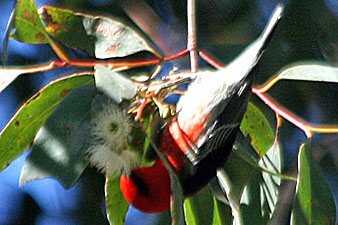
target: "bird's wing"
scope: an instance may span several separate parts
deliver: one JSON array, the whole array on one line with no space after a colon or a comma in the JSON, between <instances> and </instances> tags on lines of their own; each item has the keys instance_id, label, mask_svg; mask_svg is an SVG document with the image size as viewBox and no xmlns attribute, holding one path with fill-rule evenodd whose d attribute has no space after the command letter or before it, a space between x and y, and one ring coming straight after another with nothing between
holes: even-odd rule
<instances>
[{"instance_id":1,"label":"bird's wing","mask_svg":"<svg viewBox=\"0 0 338 225\"><path fill-rule=\"evenodd\" d=\"M187 92L180 100L178 104L180 111L178 115L179 126L182 128L182 132L187 134L185 138L188 148L182 149L192 163L197 164L211 152L224 146L224 148L231 148L228 142L234 142L234 135L230 135L238 128L245 111L253 82L256 69L256 65L272 35L282 15L283 9L283 5L278 5L275 10L264 30L258 39L245 49L241 55L223 69L216 72L213 76L203 73L195 79L189 87ZM231 149L226 149L223 151L231 151Z\"/></svg>"},{"instance_id":2,"label":"bird's wing","mask_svg":"<svg viewBox=\"0 0 338 225\"><path fill-rule=\"evenodd\" d=\"M222 111L218 110L217 112L214 112L213 124L209 126L208 130L205 134L201 135L200 141L197 146L190 144L190 148L186 151L186 155L193 164L197 164L213 151L223 149L222 151L231 151L234 140L244 114L250 97L252 84L253 84L254 76L248 76L246 80L240 85L233 95L225 100L226 103L220 102L224 104ZM253 70L252 73L256 73Z\"/></svg>"}]
</instances>

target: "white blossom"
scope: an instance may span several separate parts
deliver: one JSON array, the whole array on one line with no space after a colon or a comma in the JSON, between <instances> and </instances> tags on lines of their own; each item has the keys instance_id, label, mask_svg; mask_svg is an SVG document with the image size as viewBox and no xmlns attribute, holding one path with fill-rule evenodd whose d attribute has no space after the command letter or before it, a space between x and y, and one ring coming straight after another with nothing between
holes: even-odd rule
<instances>
[{"instance_id":1,"label":"white blossom","mask_svg":"<svg viewBox=\"0 0 338 225\"><path fill-rule=\"evenodd\" d=\"M99 144L107 145L114 150L119 151L124 147L129 138L130 133L131 129L131 124L128 115L119 108L115 103L109 102L108 104L104 105L102 111L98 112L92 120L92 134L94 139L93 141Z\"/></svg>"},{"instance_id":2,"label":"white blossom","mask_svg":"<svg viewBox=\"0 0 338 225\"><path fill-rule=\"evenodd\" d=\"M136 167L139 163L138 157L136 153L132 151L127 149L123 150L119 153L113 151L106 145L98 145L96 146L91 146L88 151L88 159L91 165L97 168L101 172L106 174L106 176L117 176L122 173L129 174L132 169Z\"/></svg>"},{"instance_id":3,"label":"white blossom","mask_svg":"<svg viewBox=\"0 0 338 225\"><path fill-rule=\"evenodd\" d=\"M106 174L106 176L117 176L122 173L129 174L132 169L139 165L138 155L134 152L128 149L128 142L130 138L131 127L132 125L127 114L123 111L113 102L108 102L92 119L91 123L92 127L91 129L92 139L90 146L87 151L89 163L100 171Z\"/></svg>"}]
</instances>

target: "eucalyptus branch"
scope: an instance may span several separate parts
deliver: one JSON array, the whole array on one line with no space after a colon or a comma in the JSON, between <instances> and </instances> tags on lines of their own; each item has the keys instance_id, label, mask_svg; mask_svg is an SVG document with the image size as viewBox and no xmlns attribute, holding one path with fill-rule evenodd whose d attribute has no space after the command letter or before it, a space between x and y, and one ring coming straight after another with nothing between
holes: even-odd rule
<instances>
[{"instance_id":1,"label":"eucalyptus branch","mask_svg":"<svg viewBox=\"0 0 338 225\"><path fill-rule=\"evenodd\" d=\"M338 133L338 127L332 126L320 126L312 125L304 121L300 118L290 112L278 104L273 100L265 94L261 92L259 88L253 87L251 91L255 94L266 104L277 114L285 119L303 131L308 138L311 138L313 135L313 133Z\"/></svg>"},{"instance_id":2,"label":"eucalyptus branch","mask_svg":"<svg viewBox=\"0 0 338 225\"><path fill-rule=\"evenodd\" d=\"M9 70L20 70L24 73L34 73L48 71L60 67L72 66L77 67L94 67L98 65L106 66L108 67L112 67L115 72L124 70L136 67L139 67L159 64L163 62L174 60L188 54L189 50L185 49L171 56L165 57L161 59L157 58L156 59L138 60L117 60L113 59L109 60L74 60L70 59L69 62L62 61L58 60L54 60L50 62L45 64L37 65L26 67L5 67L1 69Z\"/></svg>"}]
</instances>

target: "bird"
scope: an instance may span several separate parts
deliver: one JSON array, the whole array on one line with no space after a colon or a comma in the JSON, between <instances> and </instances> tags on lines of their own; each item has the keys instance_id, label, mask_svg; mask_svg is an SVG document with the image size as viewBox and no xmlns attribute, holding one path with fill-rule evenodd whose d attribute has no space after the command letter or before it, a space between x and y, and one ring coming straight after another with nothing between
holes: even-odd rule
<instances>
[{"instance_id":1,"label":"bird","mask_svg":"<svg viewBox=\"0 0 338 225\"><path fill-rule=\"evenodd\" d=\"M284 5L278 5L261 35L236 58L223 68L213 71L201 71L195 73L187 90L178 101L176 109L176 115L161 131L158 150L165 155L179 179L185 197L189 197L194 195L205 186L216 176L216 172L219 167L223 166L232 150L233 145L249 100L257 69L257 64L272 36L282 16ZM126 200L138 210L148 213L156 213L170 210L171 189L169 173L160 159L156 158L154 164L149 167L136 167L128 174L122 174L120 181L120 189Z\"/></svg>"}]
</instances>

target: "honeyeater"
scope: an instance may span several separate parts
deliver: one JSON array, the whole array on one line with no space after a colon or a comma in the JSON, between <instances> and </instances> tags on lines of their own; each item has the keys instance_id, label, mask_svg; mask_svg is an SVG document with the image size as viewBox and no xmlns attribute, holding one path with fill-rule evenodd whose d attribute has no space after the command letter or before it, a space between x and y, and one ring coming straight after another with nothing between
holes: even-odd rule
<instances>
[{"instance_id":1,"label":"honeyeater","mask_svg":"<svg viewBox=\"0 0 338 225\"><path fill-rule=\"evenodd\" d=\"M218 168L224 165L232 149L241 122L248 103L256 71L256 66L282 15L283 5L278 5L260 37L249 46L233 61L225 67L214 72L205 71L194 74L192 81L187 90L177 103L177 114L163 130L160 135L159 149L167 158L179 178L185 197L193 196L214 177ZM143 212L154 213L169 210L171 193L170 178L168 172L158 157L153 166L134 168L131 173L122 175L120 179L120 188L126 200L132 205Z\"/></svg>"}]
</instances>

